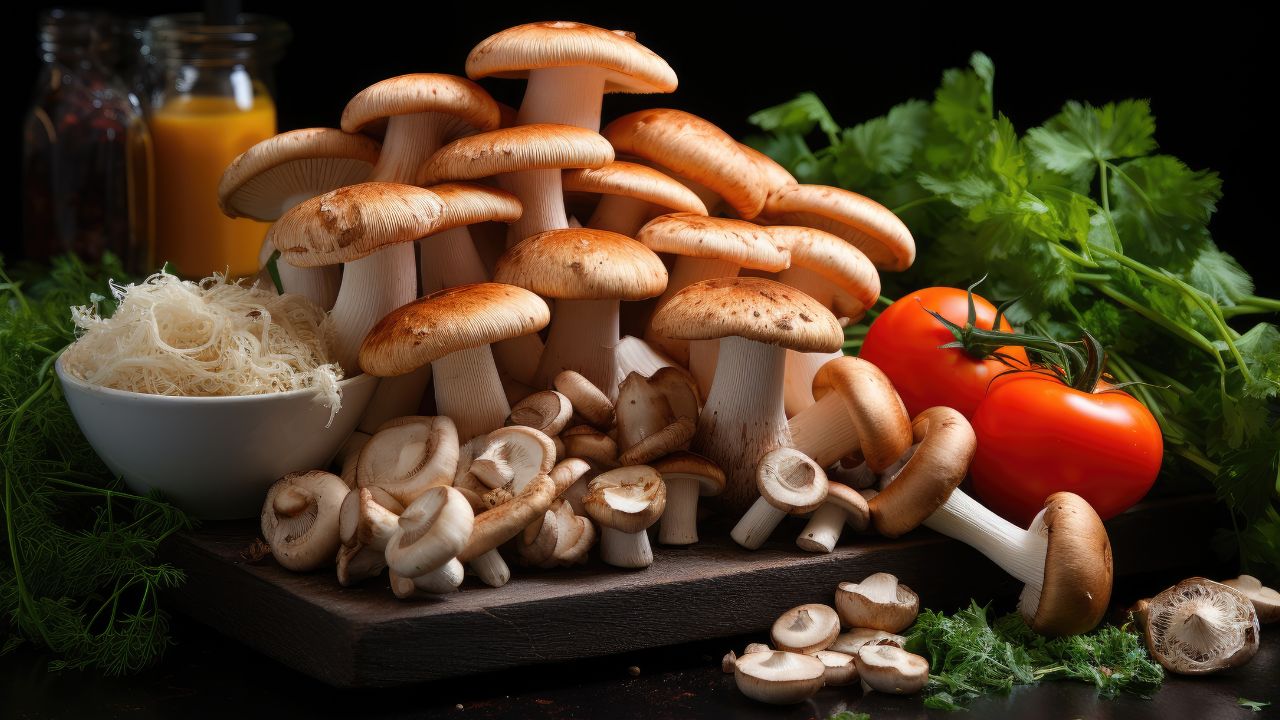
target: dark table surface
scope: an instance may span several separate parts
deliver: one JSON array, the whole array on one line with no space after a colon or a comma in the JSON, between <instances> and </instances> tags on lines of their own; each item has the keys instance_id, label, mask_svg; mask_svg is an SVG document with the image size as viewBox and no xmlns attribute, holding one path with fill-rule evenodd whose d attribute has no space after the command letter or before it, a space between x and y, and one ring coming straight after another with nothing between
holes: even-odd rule
<instances>
[{"instance_id":1,"label":"dark table surface","mask_svg":"<svg viewBox=\"0 0 1280 720\"><path fill-rule=\"evenodd\" d=\"M1225 674L1198 678L1170 677L1154 698L1099 699L1091 685L1057 682L1015 689L1009 696L975 699L963 715L924 710L919 698L899 698L872 694L865 697L855 688L827 688L807 703L781 709L746 700L736 689L732 675L720 672L720 657L730 648L740 652L747 642L768 640L764 637L744 636L567 664L548 665L392 690L343 691L326 686L188 620L174 619L175 644L159 667L133 678L113 679L80 672L51 673L46 669L47 657L27 647L0 659L0 718L171 718L288 716L382 718L646 718L823 718L845 709L869 713L873 719L934 717L975 718L1114 718L1158 720L1280 717L1280 626L1264 627L1261 652L1247 665ZM1115 598L1124 601L1158 591L1178 578L1132 578L1116 589ZM1259 714L1237 704L1238 697L1274 703Z\"/></svg>"}]
</instances>

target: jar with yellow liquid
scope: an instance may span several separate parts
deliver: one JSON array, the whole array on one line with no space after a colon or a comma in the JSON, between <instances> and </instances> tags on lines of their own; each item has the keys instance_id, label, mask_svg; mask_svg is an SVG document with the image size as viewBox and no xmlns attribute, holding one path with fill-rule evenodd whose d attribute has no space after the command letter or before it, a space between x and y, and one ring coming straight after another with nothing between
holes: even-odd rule
<instances>
[{"instance_id":1,"label":"jar with yellow liquid","mask_svg":"<svg viewBox=\"0 0 1280 720\"><path fill-rule=\"evenodd\" d=\"M227 272L233 279L257 273L259 251L269 225L246 219L229 219L218 209L217 188L222 172L233 159L249 147L276 134L276 114L272 94L271 72L291 34L288 26L281 21L258 15L241 15L236 25L209 25L201 13L158 16L149 20L146 32L160 82L153 95L149 119L155 155L156 261L168 262L186 277L204 277L214 272Z\"/></svg>"}]
</instances>

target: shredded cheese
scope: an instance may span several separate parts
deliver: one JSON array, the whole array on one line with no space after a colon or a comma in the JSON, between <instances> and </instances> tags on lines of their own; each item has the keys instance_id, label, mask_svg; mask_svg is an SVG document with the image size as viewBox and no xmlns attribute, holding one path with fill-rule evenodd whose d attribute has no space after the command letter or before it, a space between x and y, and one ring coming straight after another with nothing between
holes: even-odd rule
<instances>
[{"instance_id":1,"label":"shredded cheese","mask_svg":"<svg viewBox=\"0 0 1280 720\"><path fill-rule=\"evenodd\" d=\"M341 367L329 360L335 337L333 324L323 310L302 296L276 293L229 282L218 273L197 283L159 272L138 285L110 285L118 306L110 317L101 317L96 304L70 308L79 338L65 351L65 369L88 383L104 387L157 395L203 397L252 395L314 388L317 400L331 410L330 422L341 406Z\"/></svg>"}]
</instances>

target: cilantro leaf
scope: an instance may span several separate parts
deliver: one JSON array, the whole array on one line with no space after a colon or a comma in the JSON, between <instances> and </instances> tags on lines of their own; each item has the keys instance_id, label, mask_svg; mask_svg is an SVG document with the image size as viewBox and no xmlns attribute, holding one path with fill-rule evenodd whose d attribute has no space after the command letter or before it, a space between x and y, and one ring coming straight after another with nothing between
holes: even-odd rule
<instances>
[{"instance_id":1,"label":"cilantro leaf","mask_svg":"<svg viewBox=\"0 0 1280 720\"><path fill-rule=\"evenodd\" d=\"M1100 108L1073 101L1066 104L1060 114L1050 119L1044 126L1027 131L1027 144L1036 161L1051 170L1075 177L1091 177L1099 163L1109 160L1144 156L1155 149L1154 132L1155 126L1148 102L1143 100L1128 100L1118 103L1109 103Z\"/></svg>"},{"instance_id":2,"label":"cilantro leaf","mask_svg":"<svg viewBox=\"0 0 1280 720\"><path fill-rule=\"evenodd\" d=\"M842 186L859 188L867 186L878 175L892 176L904 171L923 142L928 126L929 106L922 101L909 101L893 108L885 115L844 130L840 135L839 141L829 148L833 158L835 178Z\"/></svg>"},{"instance_id":3,"label":"cilantro leaf","mask_svg":"<svg viewBox=\"0 0 1280 720\"><path fill-rule=\"evenodd\" d=\"M1206 247L1196 258L1187 274L1187 281L1193 286L1209 294L1222 306L1233 306L1242 298L1253 293L1254 287L1252 279L1232 256L1214 247Z\"/></svg>"},{"instance_id":4,"label":"cilantro leaf","mask_svg":"<svg viewBox=\"0 0 1280 720\"><path fill-rule=\"evenodd\" d=\"M791 100L754 113L748 117L748 121L765 131L795 133L802 136L807 135L817 126L828 136L830 142L834 144L841 129L817 95L812 92L803 92Z\"/></svg>"},{"instance_id":5,"label":"cilantro leaf","mask_svg":"<svg viewBox=\"0 0 1280 720\"><path fill-rule=\"evenodd\" d=\"M935 96L933 111L943 126L961 140L977 140L986 132L989 121L994 117L993 93L994 67L989 57L981 53L974 53L970 60L971 70L950 69L944 72L942 83Z\"/></svg>"},{"instance_id":6,"label":"cilantro leaf","mask_svg":"<svg viewBox=\"0 0 1280 720\"><path fill-rule=\"evenodd\" d=\"M766 135L753 135L743 139L746 144L766 154L785 167L801 183L818 183L831 182L830 163L816 156L810 149L803 136L794 132L782 132Z\"/></svg>"},{"instance_id":7,"label":"cilantro leaf","mask_svg":"<svg viewBox=\"0 0 1280 720\"><path fill-rule=\"evenodd\" d=\"M1113 217L1127 252L1140 261L1157 263L1172 267L1186 267L1212 243L1207 224L1221 196L1221 181L1217 173L1209 171L1193 171L1176 158L1165 155L1130 160L1116 167L1116 179L1111 185Z\"/></svg>"}]
</instances>

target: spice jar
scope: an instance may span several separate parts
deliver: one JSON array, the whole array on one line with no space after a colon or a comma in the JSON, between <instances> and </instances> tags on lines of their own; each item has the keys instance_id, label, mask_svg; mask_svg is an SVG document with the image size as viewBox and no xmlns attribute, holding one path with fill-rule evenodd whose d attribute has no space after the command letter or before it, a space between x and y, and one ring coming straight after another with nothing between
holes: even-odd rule
<instances>
[{"instance_id":1,"label":"spice jar","mask_svg":"<svg viewBox=\"0 0 1280 720\"><path fill-rule=\"evenodd\" d=\"M90 262L99 260L106 251L118 255L131 273L145 273L150 268L153 219L151 208L151 142L140 106L123 81L111 69L117 24L108 14L56 9L45 12L39 20L39 46L42 63L31 107L25 117L23 155L24 250L27 257L38 261L70 251Z\"/></svg>"},{"instance_id":2,"label":"spice jar","mask_svg":"<svg viewBox=\"0 0 1280 720\"><path fill-rule=\"evenodd\" d=\"M232 278L251 276L258 270L258 254L268 226L251 220L226 218L217 205L217 187L223 171L237 155L276 133L276 113L271 91L271 72L291 34L287 25L273 18L243 14L236 25L209 25L200 13L152 17L147 26L147 43L153 55L158 86L151 99L150 124L155 144L156 174L157 259L172 263L180 274L200 278L215 272L228 272Z\"/></svg>"}]
</instances>

